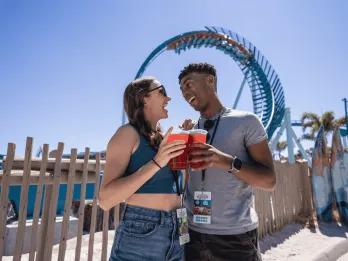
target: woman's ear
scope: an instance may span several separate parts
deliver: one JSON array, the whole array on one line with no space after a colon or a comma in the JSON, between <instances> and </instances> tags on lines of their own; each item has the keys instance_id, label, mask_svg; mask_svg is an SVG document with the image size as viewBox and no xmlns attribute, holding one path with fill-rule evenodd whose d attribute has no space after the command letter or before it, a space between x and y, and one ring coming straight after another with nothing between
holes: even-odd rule
<instances>
[{"instance_id":1,"label":"woman's ear","mask_svg":"<svg viewBox=\"0 0 348 261\"><path fill-rule=\"evenodd\" d=\"M143 100L144 107L149 101L148 102L149 98L150 97L147 97L145 96Z\"/></svg>"}]
</instances>

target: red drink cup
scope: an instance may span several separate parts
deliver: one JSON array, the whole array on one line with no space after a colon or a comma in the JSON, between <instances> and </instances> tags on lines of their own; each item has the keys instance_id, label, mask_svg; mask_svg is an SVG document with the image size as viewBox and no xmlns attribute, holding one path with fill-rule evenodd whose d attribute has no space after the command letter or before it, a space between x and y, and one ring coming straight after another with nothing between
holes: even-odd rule
<instances>
[{"instance_id":1,"label":"red drink cup","mask_svg":"<svg viewBox=\"0 0 348 261\"><path fill-rule=\"evenodd\" d=\"M206 143L207 131L202 129L196 129L190 131L190 139L189 143L190 145L193 143ZM202 166L203 166L203 162L197 162L193 163L190 163L190 167L193 168L198 168ZM193 150L193 148L190 149Z\"/></svg>"},{"instance_id":2,"label":"red drink cup","mask_svg":"<svg viewBox=\"0 0 348 261\"><path fill-rule=\"evenodd\" d=\"M188 156L188 145L184 150L184 152L178 156L170 160L168 164L169 164L169 167L173 170L180 170L185 169L187 168ZM172 142L178 140L182 140L186 142L186 144L188 144L189 138L189 132L187 131L180 131L182 132L175 133L171 133L168 137L167 143L168 142Z\"/></svg>"}]
</instances>

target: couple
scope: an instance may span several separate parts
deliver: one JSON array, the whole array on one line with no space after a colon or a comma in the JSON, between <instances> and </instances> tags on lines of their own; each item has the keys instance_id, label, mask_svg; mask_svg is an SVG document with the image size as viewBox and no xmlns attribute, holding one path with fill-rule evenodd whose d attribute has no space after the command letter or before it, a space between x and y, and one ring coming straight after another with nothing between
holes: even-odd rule
<instances>
[{"instance_id":1,"label":"couple","mask_svg":"<svg viewBox=\"0 0 348 261\"><path fill-rule=\"evenodd\" d=\"M184 98L195 110L200 112L200 117L197 123L186 119L182 125L185 130L195 128L208 130L207 144L194 144L195 149L190 154L190 162L204 162L202 168L190 170L186 189L181 174L168 168L169 160L183 153L185 146L183 141L166 142L172 127L163 136L158 124L159 120L169 117L165 108L170 100L163 85L154 77L142 77L131 82L127 87L124 94L124 107L130 123L119 128L108 143L103 181L99 193L99 204L105 210L125 201L120 224L117 228L109 260L184 260L188 261L203 260L261 260L257 236L258 218L254 208L253 192L252 187L271 190L275 187L275 175L272 158L268 145L266 132L255 114L228 109L222 105L217 95L217 79L215 67L206 63L195 63L187 66L180 72L179 79L180 88ZM177 213L186 207L188 216L190 241L183 245L181 225L185 218L178 219ZM196 209L202 201L206 211L205 215L197 215ZM205 200L201 200L200 195L206 196Z\"/></svg>"}]
</instances>

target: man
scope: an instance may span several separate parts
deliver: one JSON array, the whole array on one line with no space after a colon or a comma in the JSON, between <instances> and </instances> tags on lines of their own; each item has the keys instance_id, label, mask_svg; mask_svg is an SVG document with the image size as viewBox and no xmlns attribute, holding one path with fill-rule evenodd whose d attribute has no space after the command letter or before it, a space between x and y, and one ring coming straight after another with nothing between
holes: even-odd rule
<instances>
[{"instance_id":1,"label":"man","mask_svg":"<svg viewBox=\"0 0 348 261\"><path fill-rule=\"evenodd\" d=\"M201 166L191 169L185 199L185 203L188 213L191 240L186 246L186 261L205 260L261 260L261 256L259 251L257 230L258 224L258 218L254 208L253 187L269 190L273 190L276 180L272 158L268 145L267 135L258 117L251 113L234 110L224 107L217 96L217 83L216 70L212 65L205 63L189 64L182 70L179 76L180 88L185 99L195 110L200 112L200 119L195 125L192 120L187 120L182 124L183 129L199 128L208 130L207 144L194 144L190 154L190 164L200 163Z\"/></svg>"}]
</instances>

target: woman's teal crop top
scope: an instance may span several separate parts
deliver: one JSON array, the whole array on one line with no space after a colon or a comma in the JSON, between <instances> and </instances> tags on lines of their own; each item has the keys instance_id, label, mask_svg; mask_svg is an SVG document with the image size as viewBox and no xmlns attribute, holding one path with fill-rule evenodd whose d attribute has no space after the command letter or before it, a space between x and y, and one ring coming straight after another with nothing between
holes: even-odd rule
<instances>
[{"instance_id":1,"label":"woman's teal crop top","mask_svg":"<svg viewBox=\"0 0 348 261\"><path fill-rule=\"evenodd\" d=\"M135 193L159 193L166 194L177 193L175 182L175 177L179 177L179 173L171 170L167 165L156 172L153 177L148 180L143 186L138 189ZM124 176L129 176L135 172L141 167L150 161L157 154L157 150L151 146L148 140L143 136L139 134L140 138L139 146L135 152L131 156Z\"/></svg>"}]
</instances>

